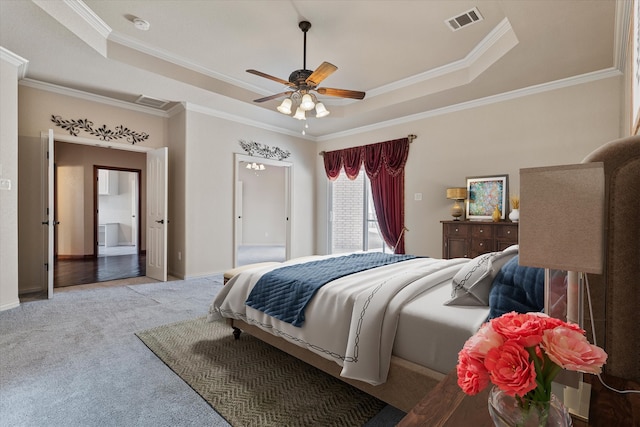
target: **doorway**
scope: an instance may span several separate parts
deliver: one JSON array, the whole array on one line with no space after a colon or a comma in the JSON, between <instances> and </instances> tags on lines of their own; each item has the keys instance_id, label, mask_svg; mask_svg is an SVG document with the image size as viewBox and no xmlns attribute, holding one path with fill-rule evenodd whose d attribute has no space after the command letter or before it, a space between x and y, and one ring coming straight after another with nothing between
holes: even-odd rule
<instances>
[{"instance_id":1,"label":"doorway","mask_svg":"<svg viewBox=\"0 0 640 427\"><path fill-rule=\"evenodd\" d=\"M268 261L282 262L290 258L291 211L291 194L292 164L286 162L236 154L235 162L234 245L234 267Z\"/></svg>"},{"instance_id":2,"label":"doorway","mask_svg":"<svg viewBox=\"0 0 640 427\"><path fill-rule=\"evenodd\" d=\"M146 254L143 237L143 199L142 178L146 165L146 153L137 153L56 141L55 158L54 191L56 223L54 241L57 249L55 253L53 286L56 288L137 277L146 275Z\"/></svg>"},{"instance_id":3,"label":"doorway","mask_svg":"<svg viewBox=\"0 0 640 427\"><path fill-rule=\"evenodd\" d=\"M126 255L137 255L139 251L140 232L141 226L139 213L140 209L140 178L141 170L102 166L94 166L95 187L94 192L95 215L94 220L94 253L99 257L106 257Z\"/></svg>"}]
</instances>

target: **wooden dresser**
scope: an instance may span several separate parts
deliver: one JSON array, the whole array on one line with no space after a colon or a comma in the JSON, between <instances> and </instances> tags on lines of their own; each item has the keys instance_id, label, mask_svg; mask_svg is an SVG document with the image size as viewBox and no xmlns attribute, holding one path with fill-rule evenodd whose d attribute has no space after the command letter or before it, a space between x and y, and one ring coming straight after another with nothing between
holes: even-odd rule
<instances>
[{"instance_id":1,"label":"wooden dresser","mask_svg":"<svg viewBox=\"0 0 640 427\"><path fill-rule=\"evenodd\" d=\"M518 243L518 223L510 222L468 221L440 221L443 225L443 238L442 255L444 259L457 258L464 257L469 258L473 258L484 253L504 250L505 248Z\"/></svg>"}]
</instances>

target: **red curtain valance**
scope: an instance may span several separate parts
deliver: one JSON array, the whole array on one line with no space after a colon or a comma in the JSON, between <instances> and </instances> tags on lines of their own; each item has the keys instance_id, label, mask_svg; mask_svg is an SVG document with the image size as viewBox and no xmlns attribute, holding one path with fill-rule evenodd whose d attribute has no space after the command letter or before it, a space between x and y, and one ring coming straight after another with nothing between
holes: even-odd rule
<instances>
[{"instance_id":1,"label":"red curtain valance","mask_svg":"<svg viewBox=\"0 0 640 427\"><path fill-rule=\"evenodd\" d=\"M402 138L368 145L348 148L340 150L330 151L324 153L324 164L327 177L331 180L335 180L339 175L343 167L347 177L352 180L357 177L363 163L367 174L370 179L375 178L379 173L381 168L385 167L389 175L396 176L403 171L408 157L409 147L409 138Z\"/></svg>"},{"instance_id":2,"label":"red curtain valance","mask_svg":"<svg viewBox=\"0 0 640 427\"><path fill-rule=\"evenodd\" d=\"M352 180L356 178L363 164L371 183L372 195L377 218L382 236L388 246L394 248L394 254L404 254L404 167L408 158L409 144L409 138L403 138L374 144L332 151L324 153L324 164L327 177L331 180L336 180L343 167L347 177Z\"/></svg>"}]
</instances>

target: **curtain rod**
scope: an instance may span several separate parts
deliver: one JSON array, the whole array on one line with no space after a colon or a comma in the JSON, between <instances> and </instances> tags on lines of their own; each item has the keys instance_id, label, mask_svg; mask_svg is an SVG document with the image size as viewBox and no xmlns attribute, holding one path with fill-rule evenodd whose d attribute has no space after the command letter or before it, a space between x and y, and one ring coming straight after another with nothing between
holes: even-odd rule
<instances>
[{"instance_id":1,"label":"curtain rod","mask_svg":"<svg viewBox=\"0 0 640 427\"><path fill-rule=\"evenodd\" d=\"M417 137L417 135L413 134L409 134L407 137L409 141L409 143L412 143ZM320 156L324 156L325 152L326 151L322 151L318 153Z\"/></svg>"}]
</instances>

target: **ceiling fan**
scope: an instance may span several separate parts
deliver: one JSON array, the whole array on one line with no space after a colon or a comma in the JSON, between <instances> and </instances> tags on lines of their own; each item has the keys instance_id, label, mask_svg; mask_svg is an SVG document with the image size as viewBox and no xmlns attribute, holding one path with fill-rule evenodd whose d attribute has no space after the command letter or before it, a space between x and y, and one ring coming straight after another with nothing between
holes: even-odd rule
<instances>
[{"instance_id":1,"label":"ceiling fan","mask_svg":"<svg viewBox=\"0 0 640 427\"><path fill-rule=\"evenodd\" d=\"M289 115L294 102L299 103L297 110L293 117L301 120L306 119L304 112L316 108L316 117L323 117L329 114L323 104L319 102L312 91L322 95L344 98L361 99L365 98L365 92L351 90L321 87L316 87L327 77L337 70L336 66L328 62L324 62L313 71L306 69L306 35L312 24L307 21L301 21L298 25L304 35L303 68L293 71L287 81L253 69L245 70L248 72L280 83L290 88L290 90L254 100L259 103L286 96L285 100L277 108L281 113Z\"/></svg>"}]
</instances>

